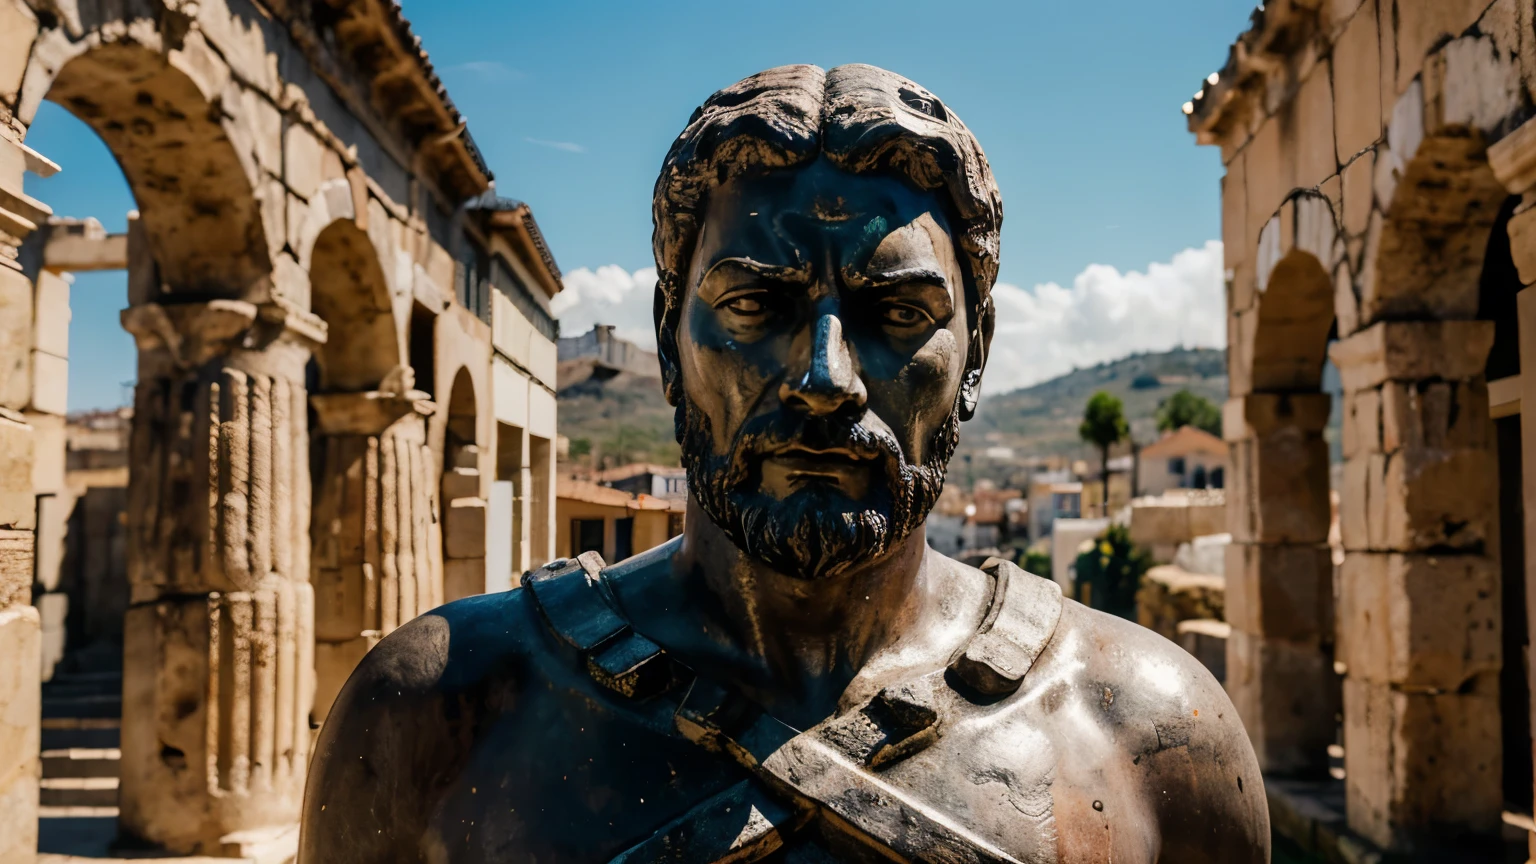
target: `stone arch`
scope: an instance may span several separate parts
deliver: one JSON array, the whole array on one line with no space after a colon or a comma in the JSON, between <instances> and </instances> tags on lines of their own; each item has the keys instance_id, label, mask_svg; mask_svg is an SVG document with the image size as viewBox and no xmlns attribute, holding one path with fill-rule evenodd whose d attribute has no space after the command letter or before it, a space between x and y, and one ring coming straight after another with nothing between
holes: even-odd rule
<instances>
[{"instance_id":1,"label":"stone arch","mask_svg":"<svg viewBox=\"0 0 1536 864\"><path fill-rule=\"evenodd\" d=\"M1375 150L1374 204L1353 298L1341 297L1341 322L1362 326L1383 320L1471 320L1477 316L1479 284L1490 237L1509 193L1489 161L1489 143L1505 136L1523 115L1516 58L1501 53L1490 36L1466 36L1445 43L1393 106L1385 142Z\"/></svg>"},{"instance_id":2,"label":"stone arch","mask_svg":"<svg viewBox=\"0 0 1536 864\"><path fill-rule=\"evenodd\" d=\"M1337 231L1333 210L1328 200L1315 192L1299 192L1292 196L1262 230L1259 240L1256 309L1256 321L1251 341L1238 349L1247 351L1253 392L1318 392L1335 314L1335 271L1347 283L1347 268L1343 267L1344 249Z\"/></svg>"},{"instance_id":3,"label":"stone arch","mask_svg":"<svg viewBox=\"0 0 1536 864\"><path fill-rule=\"evenodd\" d=\"M321 392L359 392L377 389L387 376L402 363L387 278L372 240L351 219L339 218L319 231L307 253L311 289L311 311L327 323L328 340L316 353Z\"/></svg>"},{"instance_id":4,"label":"stone arch","mask_svg":"<svg viewBox=\"0 0 1536 864\"><path fill-rule=\"evenodd\" d=\"M159 31L120 24L72 40L61 28L40 35L29 59L17 105L17 118L29 124L41 100L54 101L89 125L104 141L120 165L135 198L151 255L159 271L152 292L262 300L270 284L272 265L255 177L258 173L251 147L259 133L231 115L226 100L227 68L200 39L168 50ZM135 303L156 299L152 296L131 298ZM104 34L122 29L116 38Z\"/></svg>"},{"instance_id":5,"label":"stone arch","mask_svg":"<svg viewBox=\"0 0 1536 864\"><path fill-rule=\"evenodd\" d=\"M1246 393L1235 385L1224 419L1224 436L1230 444L1231 474L1226 493L1229 527L1233 540L1227 561L1227 617L1233 628L1229 644L1227 686L1266 772L1279 775L1326 776L1328 746L1335 741L1339 685L1333 673L1333 569L1326 543L1330 521L1328 448L1324 435L1332 399L1320 389L1334 319L1335 272L1348 282L1343 247L1331 202L1316 191L1294 192L1260 232L1253 309L1236 316L1251 318L1252 326L1235 328L1238 338L1230 347L1248 376Z\"/></svg>"},{"instance_id":6,"label":"stone arch","mask_svg":"<svg viewBox=\"0 0 1536 864\"><path fill-rule=\"evenodd\" d=\"M468 367L460 367L454 376L449 395L445 401L444 466L440 498L444 513L442 537L444 564L444 597L450 600L485 592L488 548L486 532L488 504L480 472L479 418L473 377Z\"/></svg>"}]
</instances>

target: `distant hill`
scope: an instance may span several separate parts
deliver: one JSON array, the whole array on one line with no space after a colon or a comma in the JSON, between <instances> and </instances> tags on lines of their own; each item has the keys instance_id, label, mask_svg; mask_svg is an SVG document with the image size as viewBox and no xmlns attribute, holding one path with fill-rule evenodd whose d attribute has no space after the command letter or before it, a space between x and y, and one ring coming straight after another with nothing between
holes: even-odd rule
<instances>
[{"instance_id":1,"label":"distant hill","mask_svg":"<svg viewBox=\"0 0 1536 864\"><path fill-rule=\"evenodd\" d=\"M647 462L670 465L680 464L680 451L673 434L673 410L662 395L660 376L649 376L627 371L593 374L592 364L584 360L573 360L560 363L561 388L557 394L559 431L570 439L570 459L574 463L606 468L633 462Z\"/></svg>"},{"instance_id":2,"label":"distant hill","mask_svg":"<svg viewBox=\"0 0 1536 864\"><path fill-rule=\"evenodd\" d=\"M1144 443L1157 439L1154 415L1159 403L1183 387L1220 405L1226 399L1225 352L1211 349L1177 349L1169 352L1139 354L1078 371L1025 389L984 397L974 420L963 425L960 453L976 453L991 447L1011 447L1019 457L1042 456L1091 457L1076 434L1085 402L1096 390L1107 390L1123 399L1135 438ZM662 397L659 378L624 371L610 376L595 375L578 360L562 363L562 387L558 395L560 431L571 440L573 462L594 460L599 468L636 460L677 465L680 453L673 437L673 410Z\"/></svg>"},{"instance_id":3,"label":"distant hill","mask_svg":"<svg viewBox=\"0 0 1536 864\"><path fill-rule=\"evenodd\" d=\"M1185 388L1220 405L1228 398L1224 350L1194 348L1155 353L1144 353L1082 369L1025 389L983 397L974 420L963 425L960 453L976 453L991 447L1011 447L1019 457L1036 456L1090 457L1092 453L1077 436L1085 402L1098 390L1106 390L1123 400L1134 438L1146 444L1158 437L1154 415L1160 401Z\"/></svg>"}]
</instances>

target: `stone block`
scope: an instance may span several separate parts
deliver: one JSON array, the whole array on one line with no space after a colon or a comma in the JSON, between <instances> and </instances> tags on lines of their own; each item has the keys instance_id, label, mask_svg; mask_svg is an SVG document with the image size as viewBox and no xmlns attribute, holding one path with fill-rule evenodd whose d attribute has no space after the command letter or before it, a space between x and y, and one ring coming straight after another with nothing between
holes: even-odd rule
<instances>
[{"instance_id":1,"label":"stone block","mask_svg":"<svg viewBox=\"0 0 1536 864\"><path fill-rule=\"evenodd\" d=\"M1336 716L1339 709L1339 680L1333 669L1332 658L1315 643L1297 643L1255 635L1233 627L1228 640L1226 688L1244 724L1264 772L1292 776L1326 776L1328 746L1336 741Z\"/></svg>"},{"instance_id":2,"label":"stone block","mask_svg":"<svg viewBox=\"0 0 1536 864\"><path fill-rule=\"evenodd\" d=\"M1482 556L1349 553L1340 569L1338 657L1347 666L1349 677L1408 688L1456 691L1479 674L1498 671L1502 662L1498 563Z\"/></svg>"},{"instance_id":3,"label":"stone block","mask_svg":"<svg viewBox=\"0 0 1536 864\"><path fill-rule=\"evenodd\" d=\"M1222 226L1225 264L1228 269L1232 269L1239 263L1253 257L1252 245L1254 240L1247 235L1246 153L1239 153L1227 166L1227 172L1222 181ZM1233 308L1248 308L1247 303Z\"/></svg>"},{"instance_id":4,"label":"stone block","mask_svg":"<svg viewBox=\"0 0 1536 864\"><path fill-rule=\"evenodd\" d=\"M39 669L41 631L37 610L27 605L0 605L0 862L31 862L36 850L38 822L41 695Z\"/></svg>"},{"instance_id":5,"label":"stone block","mask_svg":"<svg viewBox=\"0 0 1536 864\"><path fill-rule=\"evenodd\" d=\"M1133 502L1129 530L1130 540L1138 546L1175 545L1193 539L1189 527L1189 508L1182 500L1164 499L1147 499L1142 501Z\"/></svg>"},{"instance_id":6,"label":"stone block","mask_svg":"<svg viewBox=\"0 0 1536 864\"><path fill-rule=\"evenodd\" d=\"M318 641L315 646L315 694L312 712L316 722L323 722L343 686L377 639L358 637L340 642Z\"/></svg>"},{"instance_id":7,"label":"stone block","mask_svg":"<svg viewBox=\"0 0 1536 864\"><path fill-rule=\"evenodd\" d=\"M1322 642L1331 638L1333 631L1333 568L1328 547L1318 546L1234 544L1226 549L1226 599L1225 620L1247 633L1297 642Z\"/></svg>"},{"instance_id":8,"label":"stone block","mask_svg":"<svg viewBox=\"0 0 1536 864\"><path fill-rule=\"evenodd\" d=\"M1232 627L1221 620L1197 619L1181 621L1177 627L1177 642L1189 653L1199 660L1219 682L1224 681L1226 673L1226 646Z\"/></svg>"},{"instance_id":9,"label":"stone block","mask_svg":"<svg viewBox=\"0 0 1536 864\"><path fill-rule=\"evenodd\" d=\"M1263 227L1279 210L1286 196L1295 186L1290 159L1281 142L1279 118L1271 117L1260 126L1246 150L1247 202L1248 213L1246 235L1250 243L1257 241Z\"/></svg>"},{"instance_id":10,"label":"stone block","mask_svg":"<svg viewBox=\"0 0 1536 864\"><path fill-rule=\"evenodd\" d=\"M475 498L481 496L481 477L477 468L468 468L452 467L445 471L442 477L442 499L451 501L462 498Z\"/></svg>"},{"instance_id":11,"label":"stone block","mask_svg":"<svg viewBox=\"0 0 1536 864\"><path fill-rule=\"evenodd\" d=\"M326 148L307 127L299 123L289 122L284 132L283 151L284 155L282 175L289 189L306 200L312 198L325 178L325 156Z\"/></svg>"},{"instance_id":12,"label":"stone block","mask_svg":"<svg viewBox=\"0 0 1536 864\"><path fill-rule=\"evenodd\" d=\"M31 54L32 45L37 35L39 27L36 16L25 2L0 4L0 102L14 106ZM7 861L5 843L0 839L0 861Z\"/></svg>"},{"instance_id":13,"label":"stone block","mask_svg":"<svg viewBox=\"0 0 1536 864\"><path fill-rule=\"evenodd\" d=\"M1321 544L1326 541L1331 521L1328 481L1328 446L1321 433L1310 433L1291 427L1263 437L1234 443L1230 449L1231 463L1227 495L1228 525L1235 542L1259 543Z\"/></svg>"},{"instance_id":14,"label":"stone block","mask_svg":"<svg viewBox=\"0 0 1536 864\"><path fill-rule=\"evenodd\" d=\"M446 510L443 533L445 558L484 558L486 551L487 509L486 500L478 498L463 498L450 501Z\"/></svg>"},{"instance_id":15,"label":"stone block","mask_svg":"<svg viewBox=\"0 0 1536 864\"><path fill-rule=\"evenodd\" d=\"M1449 381L1387 382L1381 389L1382 452L1394 453L1400 450L1443 449L1487 449L1493 446L1486 381L1475 379L1470 381Z\"/></svg>"},{"instance_id":16,"label":"stone block","mask_svg":"<svg viewBox=\"0 0 1536 864\"><path fill-rule=\"evenodd\" d=\"M35 536L33 530L0 529L0 609L15 604L25 605L29 603L33 587L34 553Z\"/></svg>"},{"instance_id":17,"label":"stone block","mask_svg":"<svg viewBox=\"0 0 1536 864\"><path fill-rule=\"evenodd\" d=\"M33 312L34 316L33 345L35 349L60 357L67 358L69 354L70 296L72 277L48 270L41 270L38 274L35 288Z\"/></svg>"},{"instance_id":18,"label":"stone block","mask_svg":"<svg viewBox=\"0 0 1536 864\"><path fill-rule=\"evenodd\" d=\"M364 630L377 626L376 621L363 621L365 591L379 591L377 585L365 585L364 564L354 563L331 568L320 568L315 571L312 580L315 597L315 631L317 639L337 642L358 637Z\"/></svg>"},{"instance_id":19,"label":"stone block","mask_svg":"<svg viewBox=\"0 0 1536 864\"><path fill-rule=\"evenodd\" d=\"M63 415L28 412L25 419L32 428L33 452L32 484L34 493L40 495L58 494L66 491L65 477L67 457L67 420Z\"/></svg>"},{"instance_id":20,"label":"stone block","mask_svg":"<svg viewBox=\"0 0 1536 864\"><path fill-rule=\"evenodd\" d=\"M1458 37L1474 25L1490 4L1487 0L1430 0L1430 2L1400 0L1394 5L1396 22L1397 66L1396 87L1398 92L1404 92L1424 67L1424 62L1429 53L1448 37Z\"/></svg>"},{"instance_id":21,"label":"stone block","mask_svg":"<svg viewBox=\"0 0 1536 864\"><path fill-rule=\"evenodd\" d=\"M56 665L63 660L67 639L67 619L69 607L69 597L62 593L48 593L35 596L35 605L39 614L41 630L40 661L41 679L45 681L51 680Z\"/></svg>"},{"instance_id":22,"label":"stone block","mask_svg":"<svg viewBox=\"0 0 1536 864\"><path fill-rule=\"evenodd\" d=\"M1331 410L1331 396L1326 393L1251 393L1230 399L1223 405L1223 436L1228 442L1267 436L1285 429L1297 429L1307 432L1321 432L1327 425Z\"/></svg>"},{"instance_id":23,"label":"stone block","mask_svg":"<svg viewBox=\"0 0 1536 864\"><path fill-rule=\"evenodd\" d=\"M1343 395L1342 450L1345 458L1350 459L1366 453L1381 452L1382 444L1381 390L1369 389Z\"/></svg>"},{"instance_id":24,"label":"stone block","mask_svg":"<svg viewBox=\"0 0 1536 864\"><path fill-rule=\"evenodd\" d=\"M59 591L68 527L68 521L75 499L67 495L46 495L37 497L37 516L34 581L42 591Z\"/></svg>"},{"instance_id":25,"label":"stone block","mask_svg":"<svg viewBox=\"0 0 1536 864\"><path fill-rule=\"evenodd\" d=\"M33 351L31 362L32 381L30 410L61 416L67 414L68 375L68 359L38 351Z\"/></svg>"},{"instance_id":26,"label":"stone block","mask_svg":"<svg viewBox=\"0 0 1536 864\"><path fill-rule=\"evenodd\" d=\"M1385 470L1381 477L1382 518L1371 525L1371 547L1378 550L1413 551L1436 549L1478 550L1496 539L1498 462L1490 449L1435 450L1403 450L1385 457Z\"/></svg>"},{"instance_id":27,"label":"stone block","mask_svg":"<svg viewBox=\"0 0 1536 864\"><path fill-rule=\"evenodd\" d=\"M1409 852L1421 844L1470 835L1498 836L1503 802L1500 712L1496 672L1480 676L1465 692L1411 693L1351 676L1344 683L1346 808L1350 829L1390 851Z\"/></svg>"},{"instance_id":28,"label":"stone block","mask_svg":"<svg viewBox=\"0 0 1536 864\"><path fill-rule=\"evenodd\" d=\"M1139 624L1172 641L1177 641L1179 623L1189 620L1206 619L1221 620L1224 616L1225 577L1191 573L1175 565L1154 566L1144 575L1136 595L1137 620Z\"/></svg>"},{"instance_id":29,"label":"stone block","mask_svg":"<svg viewBox=\"0 0 1536 864\"><path fill-rule=\"evenodd\" d=\"M0 412L0 529L24 529L29 531L35 527L35 502L32 484L34 439L32 428L18 412Z\"/></svg>"},{"instance_id":30,"label":"stone block","mask_svg":"<svg viewBox=\"0 0 1536 864\"><path fill-rule=\"evenodd\" d=\"M1376 155L1373 150L1356 157L1341 170L1342 186L1342 229L1347 238L1362 238L1368 230L1370 217L1374 204L1374 175Z\"/></svg>"},{"instance_id":31,"label":"stone block","mask_svg":"<svg viewBox=\"0 0 1536 864\"><path fill-rule=\"evenodd\" d=\"M1536 283L1536 208L1529 208L1516 213L1509 220L1507 229L1511 240L1511 254L1523 284Z\"/></svg>"},{"instance_id":32,"label":"stone block","mask_svg":"<svg viewBox=\"0 0 1536 864\"><path fill-rule=\"evenodd\" d=\"M20 411L29 403L31 381L30 368L32 333L32 306L33 288L31 283L22 273L0 266L0 407Z\"/></svg>"},{"instance_id":33,"label":"stone block","mask_svg":"<svg viewBox=\"0 0 1536 864\"><path fill-rule=\"evenodd\" d=\"M485 558L468 558L456 559L450 558L443 561L444 595L446 602L486 593Z\"/></svg>"},{"instance_id":34,"label":"stone block","mask_svg":"<svg viewBox=\"0 0 1536 864\"><path fill-rule=\"evenodd\" d=\"M1346 550L1370 550L1371 523L1386 518L1381 507L1385 501L1379 497L1373 501L1369 491L1374 476L1379 490L1384 464L1380 455L1366 453L1349 457L1343 467L1339 509L1341 543ZM1373 503L1378 507L1374 513L1371 508Z\"/></svg>"},{"instance_id":35,"label":"stone block","mask_svg":"<svg viewBox=\"0 0 1536 864\"><path fill-rule=\"evenodd\" d=\"M1333 47L1333 88L1337 157L1340 164L1346 164L1359 153L1382 138L1381 63L1376 8L1376 4L1372 2L1364 5L1339 35Z\"/></svg>"},{"instance_id":36,"label":"stone block","mask_svg":"<svg viewBox=\"0 0 1536 864\"><path fill-rule=\"evenodd\" d=\"M1281 126L1281 146L1292 154L1296 165L1292 186L1307 188L1316 187L1337 173L1339 162L1335 148L1335 114L1330 60L1323 60L1315 65L1289 105L1293 122Z\"/></svg>"},{"instance_id":37,"label":"stone block","mask_svg":"<svg viewBox=\"0 0 1536 864\"><path fill-rule=\"evenodd\" d=\"M1382 321L1332 344L1329 355L1340 372L1345 391L1352 392L1377 387L1387 381L1416 381L1428 379L1467 380L1482 375L1494 337L1493 321Z\"/></svg>"}]
</instances>

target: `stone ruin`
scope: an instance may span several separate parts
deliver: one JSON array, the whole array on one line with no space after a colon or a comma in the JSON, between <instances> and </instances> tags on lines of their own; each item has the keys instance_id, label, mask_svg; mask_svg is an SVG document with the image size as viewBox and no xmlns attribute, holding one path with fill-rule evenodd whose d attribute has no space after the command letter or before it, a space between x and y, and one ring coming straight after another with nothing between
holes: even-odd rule
<instances>
[{"instance_id":1,"label":"stone ruin","mask_svg":"<svg viewBox=\"0 0 1536 864\"><path fill-rule=\"evenodd\" d=\"M509 566L526 569L553 556L555 336L548 300L561 288L559 271L526 205L496 195L490 169L393 0L124 0L0 0L0 862L33 861L38 836L40 644L60 642L67 600L60 585L70 271L126 269L129 301L121 322L138 344L123 524L128 589L121 706L119 824L124 834L178 853L280 859L292 852L312 733L358 658L392 628L447 599L485 590L487 494L493 478L516 484ZM23 193L23 172L47 175L60 168L25 142L41 101L52 100L92 127L117 159L138 206L126 234L108 235L94 221L53 220L48 205Z\"/></svg>"},{"instance_id":2,"label":"stone ruin","mask_svg":"<svg viewBox=\"0 0 1536 864\"><path fill-rule=\"evenodd\" d=\"M1528 2L1478 0L1274 0L1261 5L1224 64L1183 108L1200 143L1218 147L1227 172L1221 189L1227 284L1230 396L1223 419L1234 462L1227 490L1229 546L1226 568L1227 685L1268 775L1276 827L1298 836L1347 834L1395 854L1424 855L1445 842L1498 844L1504 821L1528 825L1532 797L1527 600L1535 571L1536 424L1521 424L1526 368L1536 383L1536 253L1536 123L1528 122L1536 80L1536 27ZM1341 374L1344 463L1339 508L1343 555L1337 574L1329 552L1329 395L1320 388L1326 358ZM1327 778L1334 745L1342 743L1345 817L1335 822L1295 816L1306 808L1280 807L1289 778Z\"/></svg>"}]
</instances>

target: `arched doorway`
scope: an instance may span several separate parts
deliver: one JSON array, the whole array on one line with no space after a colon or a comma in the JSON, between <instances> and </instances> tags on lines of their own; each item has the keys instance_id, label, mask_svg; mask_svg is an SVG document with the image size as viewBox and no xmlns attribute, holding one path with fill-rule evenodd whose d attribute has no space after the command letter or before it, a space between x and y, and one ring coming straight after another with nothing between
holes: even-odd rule
<instances>
[{"instance_id":1,"label":"arched doorway","mask_svg":"<svg viewBox=\"0 0 1536 864\"><path fill-rule=\"evenodd\" d=\"M378 250L350 213L332 213L329 204L316 204L311 218L333 218L317 235L308 256L312 307L334 335L315 355L311 468L314 479L311 580L316 593L315 695L313 721L322 722L340 689L367 651L394 628L443 602L442 577L436 530L435 461L427 444L427 419L435 410L428 394L415 388L416 373L402 355L402 341Z\"/></svg>"},{"instance_id":2,"label":"arched doorway","mask_svg":"<svg viewBox=\"0 0 1536 864\"><path fill-rule=\"evenodd\" d=\"M1232 398L1226 412L1224 435L1231 445L1232 468L1226 495L1232 541L1227 560L1227 618L1233 629L1228 645L1227 686L1266 773L1297 776L1327 776L1329 746L1336 741L1339 684L1333 668L1333 567L1327 544L1330 522L1328 446L1324 435L1332 399L1320 388L1334 316L1335 222L1327 199L1301 192L1287 201L1260 234L1256 290L1248 308L1234 308L1236 338L1231 346Z\"/></svg>"},{"instance_id":3,"label":"arched doorway","mask_svg":"<svg viewBox=\"0 0 1536 864\"><path fill-rule=\"evenodd\" d=\"M445 515L443 537L445 596L449 601L487 591L488 559L495 559L500 566L511 567L510 550L505 538L487 531L487 511L501 502L487 499L480 469L479 422L473 381L468 368L460 368L454 378L447 406L441 498Z\"/></svg>"},{"instance_id":4,"label":"arched doorway","mask_svg":"<svg viewBox=\"0 0 1536 864\"><path fill-rule=\"evenodd\" d=\"M138 348L124 526L126 567L133 601L125 616L119 805L121 832L183 852L222 850L223 838L288 819L297 812L308 751L308 644L312 640L306 530L292 505L294 489L306 493L303 366L324 331L300 309L273 304L285 291L273 260L264 210L283 206L256 193L262 179L247 147L256 135L245 112L222 100L232 95L204 75L219 62L202 42L169 53L95 9L74 21L75 39L56 26L42 29L27 60L14 117L30 124L43 98L58 103L101 137L120 166L139 209L142 245L129 243L128 309L121 315Z\"/></svg>"}]
</instances>

